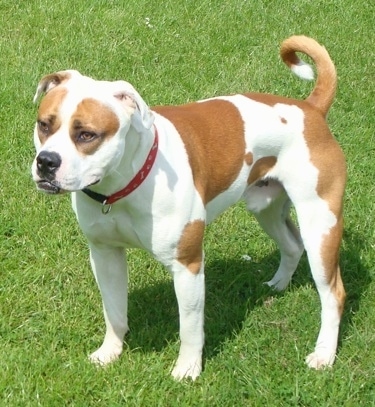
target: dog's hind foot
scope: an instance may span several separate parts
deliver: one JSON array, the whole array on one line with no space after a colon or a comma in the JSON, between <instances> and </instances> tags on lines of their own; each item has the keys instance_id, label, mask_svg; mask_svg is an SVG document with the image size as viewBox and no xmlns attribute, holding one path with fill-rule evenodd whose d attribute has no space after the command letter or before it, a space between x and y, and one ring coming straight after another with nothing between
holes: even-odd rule
<instances>
[{"instance_id":1,"label":"dog's hind foot","mask_svg":"<svg viewBox=\"0 0 375 407\"><path fill-rule=\"evenodd\" d=\"M286 289L290 282L292 278L294 270L294 268L290 269L293 271L286 270L285 268L280 267L275 274L272 279L264 283L273 289L277 291L282 291Z\"/></svg>"},{"instance_id":2,"label":"dog's hind foot","mask_svg":"<svg viewBox=\"0 0 375 407\"><path fill-rule=\"evenodd\" d=\"M276 279L274 278L269 281L265 282L264 284L277 291L281 291L285 290L288 285L290 281L290 277L286 277L288 278L280 279Z\"/></svg>"}]
</instances>

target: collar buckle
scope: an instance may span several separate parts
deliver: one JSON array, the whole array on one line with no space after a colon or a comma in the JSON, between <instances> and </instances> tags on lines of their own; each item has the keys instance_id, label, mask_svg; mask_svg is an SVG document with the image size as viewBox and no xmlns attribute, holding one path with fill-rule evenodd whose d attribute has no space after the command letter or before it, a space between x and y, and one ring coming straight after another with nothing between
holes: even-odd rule
<instances>
[{"instance_id":1,"label":"collar buckle","mask_svg":"<svg viewBox=\"0 0 375 407\"><path fill-rule=\"evenodd\" d=\"M102 214L106 215L110 212L112 208L112 204L107 203L107 200L105 200L102 205Z\"/></svg>"}]
</instances>

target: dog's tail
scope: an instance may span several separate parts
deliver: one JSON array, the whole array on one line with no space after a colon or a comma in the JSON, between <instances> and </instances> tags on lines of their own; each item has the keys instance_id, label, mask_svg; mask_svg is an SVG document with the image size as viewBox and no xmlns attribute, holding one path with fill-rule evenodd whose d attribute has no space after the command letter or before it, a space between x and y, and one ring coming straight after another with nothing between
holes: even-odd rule
<instances>
[{"instance_id":1,"label":"dog's tail","mask_svg":"<svg viewBox=\"0 0 375 407\"><path fill-rule=\"evenodd\" d=\"M317 79L316 84L311 94L307 97L306 101L313 105L326 115L333 101L335 94L337 82L337 76L335 67L326 49L314 40L305 36L292 36L284 41L281 46L280 53L281 57L286 64L295 74L304 79L310 80L314 79L314 75L312 67L308 64L302 61L296 54L296 52L301 52L312 58L316 66L317 74Z\"/></svg>"}]
</instances>

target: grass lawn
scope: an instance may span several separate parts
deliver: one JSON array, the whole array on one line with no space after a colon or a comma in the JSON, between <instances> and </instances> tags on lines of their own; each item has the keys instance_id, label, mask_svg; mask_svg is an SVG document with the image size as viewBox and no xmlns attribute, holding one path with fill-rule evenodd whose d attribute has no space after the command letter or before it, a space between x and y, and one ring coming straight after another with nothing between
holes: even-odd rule
<instances>
[{"instance_id":1,"label":"grass lawn","mask_svg":"<svg viewBox=\"0 0 375 407\"><path fill-rule=\"evenodd\" d=\"M366 406L375 405L375 175L374 42L374 3L367 0L263 0L199 1L91 0L38 0L18 1L0 0L1 120L0 219L0 405L23 406ZM345 203L345 230L341 259L343 279L348 295L341 331L337 361L332 369L314 372L305 366L304 358L313 349L319 325L319 300L304 257L290 286L284 293L276 294L262 285L273 273L279 262L275 244L267 238L241 204L231 208L208 228L205 241L207 291L205 364L203 373L197 381L174 382L169 373L178 352L178 314L171 278L165 269L143 252L136 250L129 252L130 275L129 316L131 330L122 357L110 367L99 369L88 363L87 355L100 345L104 332L101 300L89 267L87 245L71 212L69 196L49 197L36 192L29 173L34 153L32 137L36 108L32 101L38 80L46 73L72 68L99 79L125 79L132 83L150 105L185 102L211 96L253 90L303 98L309 94L312 84L303 82L289 73L278 57L280 41L293 34L304 34L313 37L326 46L337 67L339 79L338 94L329 114L329 122L347 157L349 175ZM244 254L251 256L251 261L242 260Z\"/></svg>"}]
</instances>

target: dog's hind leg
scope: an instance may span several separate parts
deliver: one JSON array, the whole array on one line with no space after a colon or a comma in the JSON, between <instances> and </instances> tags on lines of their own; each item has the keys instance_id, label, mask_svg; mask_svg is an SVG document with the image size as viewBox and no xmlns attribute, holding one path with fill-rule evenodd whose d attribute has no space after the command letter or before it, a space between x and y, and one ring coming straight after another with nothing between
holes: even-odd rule
<instances>
[{"instance_id":1,"label":"dog's hind leg","mask_svg":"<svg viewBox=\"0 0 375 407\"><path fill-rule=\"evenodd\" d=\"M123 248L100 246L90 244L90 259L94 275L102 296L103 308L106 326L106 332L104 340L100 348L90 355L90 360L96 363L103 365L107 364L117 359L122 352L124 336L128 330L127 311L128 283L127 266L125 252Z\"/></svg>"},{"instance_id":2,"label":"dog's hind leg","mask_svg":"<svg viewBox=\"0 0 375 407\"><path fill-rule=\"evenodd\" d=\"M331 211L327 202L317 197L313 202L294 202L299 222L302 237L307 253L312 273L321 300L321 326L314 352L307 356L306 361L311 368L319 368L332 365L335 359L340 321L344 305L345 292L341 278L339 264L339 250L343 228L343 221L341 211L341 202L336 202L336 207L340 207L336 215Z\"/></svg>"},{"instance_id":3,"label":"dog's hind leg","mask_svg":"<svg viewBox=\"0 0 375 407\"><path fill-rule=\"evenodd\" d=\"M288 216L290 204L288 196L279 183L271 179L268 184L260 185L258 191L256 184L252 186L245 196L249 209L253 211L261 226L276 242L280 248L281 256L280 266L275 275L267 284L281 290L286 287L296 268L304 247L307 253L311 270L321 300L321 326L314 352L307 356L306 361L309 367L318 368L332 365L336 354L339 326L345 299L345 292L341 278L339 264L339 248L341 240L343 227L342 210L342 186L327 188L324 200L317 195L310 194L308 198L300 193L304 188L295 181L289 192L296 210L300 231L295 227ZM315 186L307 187L308 191L315 191Z\"/></svg>"},{"instance_id":4,"label":"dog's hind leg","mask_svg":"<svg viewBox=\"0 0 375 407\"><path fill-rule=\"evenodd\" d=\"M289 217L290 207L290 201L280 183L272 179L251 186L245 197L248 209L252 211L257 219L260 225L269 236L275 241L279 248L281 257L279 266L274 276L267 284L279 291L285 289L289 283L297 267L304 249L300 235L298 230Z\"/></svg>"}]
</instances>

